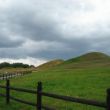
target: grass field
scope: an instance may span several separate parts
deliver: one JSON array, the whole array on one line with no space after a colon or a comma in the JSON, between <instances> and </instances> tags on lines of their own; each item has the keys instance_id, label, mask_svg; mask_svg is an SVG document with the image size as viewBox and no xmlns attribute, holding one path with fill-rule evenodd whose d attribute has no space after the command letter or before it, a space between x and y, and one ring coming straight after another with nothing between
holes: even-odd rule
<instances>
[{"instance_id":1,"label":"grass field","mask_svg":"<svg viewBox=\"0 0 110 110\"><path fill-rule=\"evenodd\" d=\"M50 92L62 95L73 96L89 99L94 99L100 101L106 101L106 89L109 88L110 88L110 69L109 60L104 60L98 59L98 61L91 59L89 62L89 60L86 62L82 62L77 59L78 61L71 63L70 64L71 60L67 61L64 63L56 67L45 70L45 69L41 71L35 71L31 74L29 74L20 78L21 77L19 77L15 79L11 79L11 85L15 87L20 87L32 89L36 89L37 83L38 81L42 81L43 83L43 91L48 92ZM51 106L57 110L103 110L105 109L90 106L86 105L79 104L62 101L57 100L50 98L43 97L43 104ZM1 97L0 98L0 110L37 110L35 109L37 108L26 105L12 101L11 102L9 105L5 105L5 99ZM12 95L29 101L36 102L36 96L25 93L21 93L12 91L11 94ZM0 89L0 93L5 92L4 90ZM6 82L2 81L0 83L3 84Z\"/></svg>"}]
</instances>

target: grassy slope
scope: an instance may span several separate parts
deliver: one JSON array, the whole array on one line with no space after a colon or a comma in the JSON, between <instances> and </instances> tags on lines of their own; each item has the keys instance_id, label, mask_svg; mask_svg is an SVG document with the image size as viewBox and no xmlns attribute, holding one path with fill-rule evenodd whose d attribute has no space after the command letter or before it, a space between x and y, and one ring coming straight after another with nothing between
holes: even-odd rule
<instances>
[{"instance_id":1,"label":"grassy slope","mask_svg":"<svg viewBox=\"0 0 110 110\"><path fill-rule=\"evenodd\" d=\"M93 67L91 68L95 67L93 68L97 67L95 68L100 67L104 67L108 66L106 67L110 66L110 56L106 55L103 53L95 52L91 52L93 53L88 53L78 57L70 59L66 61L62 64L59 66L63 68L61 69L66 69L64 68L68 69L81 68L88 68L89 66L89 68Z\"/></svg>"},{"instance_id":2,"label":"grassy slope","mask_svg":"<svg viewBox=\"0 0 110 110\"><path fill-rule=\"evenodd\" d=\"M97 60L96 61L98 60L103 61L101 60L106 60L110 59L110 56L107 55L103 53L97 52L91 52L93 53L88 53L75 58L70 59L65 62L71 63L76 62L82 62L93 61Z\"/></svg>"},{"instance_id":3,"label":"grassy slope","mask_svg":"<svg viewBox=\"0 0 110 110\"><path fill-rule=\"evenodd\" d=\"M39 70L46 70L54 67L58 65L63 63L64 61L60 59L55 59L57 60L53 60L43 64L37 67L36 68L37 72Z\"/></svg>"},{"instance_id":4,"label":"grassy slope","mask_svg":"<svg viewBox=\"0 0 110 110\"><path fill-rule=\"evenodd\" d=\"M36 88L36 86L37 82L41 80L43 83L43 87L44 91L49 92L51 92L63 95L75 96L80 97L94 99L101 101L105 101L106 91L106 89L110 87L110 66L105 64L109 62L107 60L104 64L107 66L102 65L100 68L100 64L102 64L101 60L103 61L105 60L100 58L100 63L98 62L96 67L96 62L92 60L90 60L94 62L88 64L92 64L86 68L82 66L78 68L78 65L83 65L82 61L78 62L80 63L77 62L77 67L75 68L73 63L67 63L70 61L68 61L61 65L52 69L43 71L35 72L31 74L21 78L13 79L11 81L11 85L20 87L31 88ZM103 109L99 109L95 107L80 105L78 104L66 103L63 101L53 100L50 98L46 99L45 97L43 101L44 103L44 104L53 106L59 110L74 110L72 109L79 110L105 110ZM17 103L13 101L12 102L10 105L7 106L6 107L4 98L0 98L0 107L3 109L0 109L1 110L35 110L35 108L33 107L27 106L23 104ZM19 97L32 101L36 101L36 97L35 97L31 95L21 93L19 94L13 92L13 95L17 97ZM72 66L70 69L68 65Z\"/></svg>"}]
</instances>

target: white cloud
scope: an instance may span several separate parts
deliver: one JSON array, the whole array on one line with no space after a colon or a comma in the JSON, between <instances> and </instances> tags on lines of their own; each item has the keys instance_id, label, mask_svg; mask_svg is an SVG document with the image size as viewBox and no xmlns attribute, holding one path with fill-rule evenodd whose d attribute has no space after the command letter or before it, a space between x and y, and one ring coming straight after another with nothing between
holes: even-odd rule
<instances>
[{"instance_id":1,"label":"white cloud","mask_svg":"<svg viewBox=\"0 0 110 110\"><path fill-rule=\"evenodd\" d=\"M39 59L41 58L36 59L38 58L26 57L28 58L23 59L25 58L21 59L23 58L18 59L14 59L6 58L0 58L0 63L4 62L15 63L22 63L32 65L39 66L39 65L44 63L48 61L49 60L43 59Z\"/></svg>"}]
</instances>

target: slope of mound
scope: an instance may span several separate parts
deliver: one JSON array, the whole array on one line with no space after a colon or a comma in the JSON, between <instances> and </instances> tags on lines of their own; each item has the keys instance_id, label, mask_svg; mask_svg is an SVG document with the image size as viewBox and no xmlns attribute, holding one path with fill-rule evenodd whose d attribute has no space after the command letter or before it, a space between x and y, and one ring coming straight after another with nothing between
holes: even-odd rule
<instances>
[{"instance_id":1,"label":"slope of mound","mask_svg":"<svg viewBox=\"0 0 110 110\"><path fill-rule=\"evenodd\" d=\"M92 53L88 53L75 58L70 59L64 62L62 66L64 68L77 68L84 67L88 67L91 66L89 67L98 66L102 66L103 64L103 66L107 65L108 66L109 65L110 67L110 56L107 55L103 53L97 52L90 52Z\"/></svg>"},{"instance_id":2,"label":"slope of mound","mask_svg":"<svg viewBox=\"0 0 110 110\"><path fill-rule=\"evenodd\" d=\"M73 62L73 63L76 62L82 62L85 61L83 62L92 61L105 60L110 60L110 56L107 55L103 53L97 52L90 52L92 53L88 53L78 57L67 60L66 62L70 63Z\"/></svg>"},{"instance_id":3,"label":"slope of mound","mask_svg":"<svg viewBox=\"0 0 110 110\"><path fill-rule=\"evenodd\" d=\"M36 66L36 70L41 70L50 69L54 69L52 68L59 70L60 68L65 69L72 69L79 68L83 68L87 67L85 68L91 67L89 68L98 67L103 67L105 66L110 67L110 56L107 55L103 53L97 52L90 52L92 53L88 53L75 58L70 59L65 61L61 60L54 60L43 64L37 67Z\"/></svg>"},{"instance_id":4,"label":"slope of mound","mask_svg":"<svg viewBox=\"0 0 110 110\"><path fill-rule=\"evenodd\" d=\"M35 68L38 70L47 69L49 69L58 65L64 62L63 60L59 59L55 60L53 60L43 64Z\"/></svg>"}]
</instances>

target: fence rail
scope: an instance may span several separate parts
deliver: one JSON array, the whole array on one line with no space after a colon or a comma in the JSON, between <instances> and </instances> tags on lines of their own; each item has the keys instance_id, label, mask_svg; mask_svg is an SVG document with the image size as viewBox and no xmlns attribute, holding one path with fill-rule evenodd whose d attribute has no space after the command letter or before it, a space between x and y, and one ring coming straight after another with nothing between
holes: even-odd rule
<instances>
[{"instance_id":1,"label":"fence rail","mask_svg":"<svg viewBox=\"0 0 110 110\"><path fill-rule=\"evenodd\" d=\"M6 89L6 94L1 94L0 92L0 96L5 97L6 99L6 104L9 104L10 103L10 99L21 103L27 104L33 106L37 107L36 108L36 110L42 110L40 109L51 110L56 110L56 109L46 106L45 107L42 103L42 96L44 96L58 99L66 101L78 103L85 104L93 106L102 107L100 108L105 108L105 110L110 110L110 89L107 89L107 93L106 102L107 103L94 100L91 100L80 98L66 96L54 94L52 93L47 93L42 91L42 83L40 82L38 82L38 85L36 90L32 90L23 88L12 87L10 86L10 82L8 79L6 82L6 86L0 85L0 88ZM32 94L36 94L37 102L35 103L27 101L21 100L23 99L14 98L16 97L10 96L11 89L12 90L22 92L24 92Z\"/></svg>"},{"instance_id":2,"label":"fence rail","mask_svg":"<svg viewBox=\"0 0 110 110\"><path fill-rule=\"evenodd\" d=\"M106 106L107 105L103 102L99 102L94 100L90 100L79 98L66 96L58 95L55 94L42 92L41 94L44 96L46 96L58 99L67 101L72 102L74 102L84 104L96 106L105 108Z\"/></svg>"}]
</instances>

